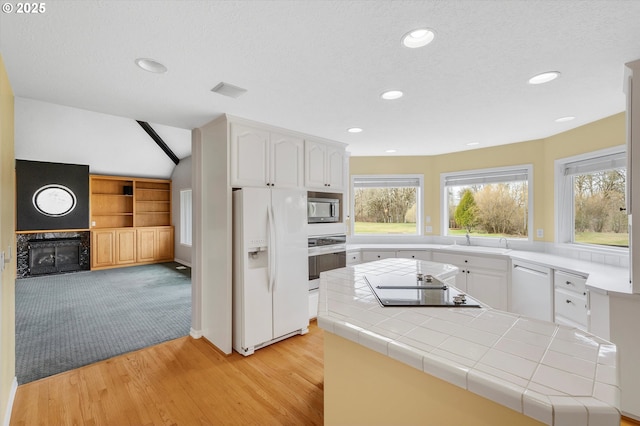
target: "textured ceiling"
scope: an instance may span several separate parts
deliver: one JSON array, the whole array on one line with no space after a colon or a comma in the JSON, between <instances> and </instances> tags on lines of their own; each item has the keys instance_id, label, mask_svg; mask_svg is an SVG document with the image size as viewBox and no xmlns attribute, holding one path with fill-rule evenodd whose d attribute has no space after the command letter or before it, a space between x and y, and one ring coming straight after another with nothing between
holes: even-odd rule
<instances>
[{"instance_id":1,"label":"textured ceiling","mask_svg":"<svg viewBox=\"0 0 640 426\"><path fill-rule=\"evenodd\" d=\"M46 2L46 11L42 15L6 13L0 15L0 50L16 96L189 129L200 126L223 112L347 143L353 155L385 155L386 149L397 149L396 155L428 155L470 149L466 144L479 141L481 147L541 138L623 111L623 63L640 58L640 1L534 1L55 1ZM407 49L400 44L403 33L425 26L436 30L435 42L421 49ZM140 57L153 58L169 68L165 75L150 74L137 68L133 61ZM209 90L222 81L248 89L247 93L236 99L224 97ZM525 83L530 76L550 69L562 72L560 79L536 87ZM381 101L380 92L396 88L405 91L405 97L394 101ZM557 124L554 119L571 114L576 120ZM361 134L348 134L345 129L355 126L365 129Z\"/></svg>"}]
</instances>

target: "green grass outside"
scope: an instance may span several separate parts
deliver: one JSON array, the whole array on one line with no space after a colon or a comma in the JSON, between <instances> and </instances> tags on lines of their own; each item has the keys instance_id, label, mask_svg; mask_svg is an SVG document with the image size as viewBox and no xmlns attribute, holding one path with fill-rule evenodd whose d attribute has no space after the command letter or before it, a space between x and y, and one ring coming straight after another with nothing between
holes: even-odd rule
<instances>
[{"instance_id":1,"label":"green grass outside","mask_svg":"<svg viewBox=\"0 0 640 426\"><path fill-rule=\"evenodd\" d=\"M629 242L629 238L627 233L608 233L586 232L582 232L580 233L576 233L575 238L575 242L579 243L592 244L604 245L611 246L628 247Z\"/></svg>"},{"instance_id":2,"label":"green grass outside","mask_svg":"<svg viewBox=\"0 0 640 426\"><path fill-rule=\"evenodd\" d=\"M355 234L417 234L416 223L383 223L361 222L355 222ZM577 243L627 247L629 239L627 234L617 233L607 233L584 232L576 234L575 239ZM491 237L495 238L503 236L499 234L492 234L473 230L470 234L471 237ZM456 236L466 235L466 230L462 229L450 229L447 235ZM507 237L524 238L517 236L509 236Z\"/></svg>"},{"instance_id":3,"label":"green grass outside","mask_svg":"<svg viewBox=\"0 0 640 426\"><path fill-rule=\"evenodd\" d=\"M362 222L355 222L355 234L417 234L417 228L416 223L384 223Z\"/></svg>"}]
</instances>

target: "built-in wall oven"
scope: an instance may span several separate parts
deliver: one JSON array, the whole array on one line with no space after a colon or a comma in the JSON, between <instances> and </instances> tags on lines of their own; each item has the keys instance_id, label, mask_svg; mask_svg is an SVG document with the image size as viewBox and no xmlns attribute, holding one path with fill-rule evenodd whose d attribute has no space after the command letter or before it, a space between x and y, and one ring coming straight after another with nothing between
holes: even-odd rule
<instances>
[{"instance_id":1,"label":"built-in wall oven","mask_svg":"<svg viewBox=\"0 0 640 426\"><path fill-rule=\"evenodd\" d=\"M330 235L310 236L308 240L309 291L319 288L319 278L321 272L344 267L346 266L346 235L342 234Z\"/></svg>"}]
</instances>

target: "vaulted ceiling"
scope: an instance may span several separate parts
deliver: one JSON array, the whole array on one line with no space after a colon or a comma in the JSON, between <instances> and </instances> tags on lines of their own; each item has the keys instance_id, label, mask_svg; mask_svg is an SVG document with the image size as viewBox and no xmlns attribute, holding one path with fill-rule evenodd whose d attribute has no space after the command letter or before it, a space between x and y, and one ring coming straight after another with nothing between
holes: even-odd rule
<instances>
[{"instance_id":1,"label":"vaulted ceiling","mask_svg":"<svg viewBox=\"0 0 640 426\"><path fill-rule=\"evenodd\" d=\"M622 88L624 62L640 59L640 1L615 0L459 1L319 1L56 1L45 2L45 11L38 14L1 13L0 18L0 49L16 96L187 129L195 128L225 113L348 143L352 155L386 155L385 150L396 149L395 155L429 155L463 150L494 145L543 138L625 110ZM409 49L400 44L403 34L423 26L435 31L435 40L423 48ZM152 58L168 67L165 74L146 73L134 64L136 58ZM221 81L248 89L244 95L233 99L210 91ZM544 71L559 71L561 77L545 85L529 85L527 79ZM405 97L390 101L380 99L381 92L391 89L403 90ZM575 120L559 123L553 120L572 115ZM348 134L349 127L362 127L362 133Z\"/></svg>"}]
</instances>

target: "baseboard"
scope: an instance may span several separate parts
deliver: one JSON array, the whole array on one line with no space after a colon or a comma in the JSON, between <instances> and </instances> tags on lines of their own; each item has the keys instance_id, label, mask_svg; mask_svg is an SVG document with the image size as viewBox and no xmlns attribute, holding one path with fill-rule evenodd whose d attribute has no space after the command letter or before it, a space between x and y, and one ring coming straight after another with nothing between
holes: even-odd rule
<instances>
[{"instance_id":1,"label":"baseboard","mask_svg":"<svg viewBox=\"0 0 640 426\"><path fill-rule=\"evenodd\" d=\"M623 412L622 415L622 420L627 421L625 422L630 423L640 425L640 418L625 412Z\"/></svg>"},{"instance_id":2,"label":"baseboard","mask_svg":"<svg viewBox=\"0 0 640 426\"><path fill-rule=\"evenodd\" d=\"M181 264L190 268L192 267L190 262L185 261L177 258L174 258L174 262L180 263Z\"/></svg>"},{"instance_id":3,"label":"baseboard","mask_svg":"<svg viewBox=\"0 0 640 426\"><path fill-rule=\"evenodd\" d=\"M191 337L195 339L199 339L203 337L203 333L202 330L196 330L192 328L191 328L189 333Z\"/></svg>"},{"instance_id":4,"label":"baseboard","mask_svg":"<svg viewBox=\"0 0 640 426\"><path fill-rule=\"evenodd\" d=\"M9 426L10 424L12 409L14 401L18 386L17 377L14 377L12 381L9 397L7 403L7 408L4 416L4 420L3 425L5 426Z\"/></svg>"}]
</instances>

